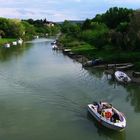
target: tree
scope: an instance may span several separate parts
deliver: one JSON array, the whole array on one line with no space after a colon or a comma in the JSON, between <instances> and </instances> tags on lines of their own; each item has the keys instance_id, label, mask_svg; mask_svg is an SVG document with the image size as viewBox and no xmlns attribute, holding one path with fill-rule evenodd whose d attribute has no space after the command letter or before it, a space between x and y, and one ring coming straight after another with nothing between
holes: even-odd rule
<instances>
[{"instance_id":1,"label":"tree","mask_svg":"<svg viewBox=\"0 0 140 140\"><path fill-rule=\"evenodd\" d=\"M4 37L5 35L4 31L2 30L0 30L0 37Z\"/></svg>"},{"instance_id":2,"label":"tree","mask_svg":"<svg viewBox=\"0 0 140 140\"><path fill-rule=\"evenodd\" d=\"M107 12L101 15L97 15L93 20L93 21L102 22L106 24L109 28L114 29L121 23L126 22L130 22L130 18L131 18L133 14L133 10L131 9L124 8L112 7L114 8L109 8L111 9L107 10Z\"/></svg>"},{"instance_id":3,"label":"tree","mask_svg":"<svg viewBox=\"0 0 140 140\"><path fill-rule=\"evenodd\" d=\"M24 38L28 38L29 39L33 37L36 33L35 31L35 27L27 22L26 21L22 21L21 24L23 25L25 33L24 36Z\"/></svg>"},{"instance_id":4,"label":"tree","mask_svg":"<svg viewBox=\"0 0 140 140\"><path fill-rule=\"evenodd\" d=\"M87 30L83 30L82 35L81 33L81 38L85 41L92 45L93 45L97 48L100 49L106 44L108 40L107 41L107 36L106 34L108 33L108 29L106 25L102 23L92 22L91 26L92 28Z\"/></svg>"},{"instance_id":5,"label":"tree","mask_svg":"<svg viewBox=\"0 0 140 140\"><path fill-rule=\"evenodd\" d=\"M11 19L11 21L9 18L9 26L10 30L9 35L11 37L20 38L18 37L23 37L25 31L23 25L22 25L20 20L15 19Z\"/></svg>"},{"instance_id":6,"label":"tree","mask_svg":"<svg viewBox=\"0 0 140 140\"><path fill-rule=\"evenodd\" d=\"M82 29L85 30L90 29L91 21L90 19L86 19L82 26Z\"/></svg>"},{"instance_id":7,"label":"tree","mask_svg":"<svg viewBox=\"0 0 140 140\"><path fill-rule=\"evenodd\" d=\"M135 11L133 15L133 17L131 17L131 19L128 31L128 36L127 34L128 38L129 47L132 51L132 48L134 50L135 49L140 50L140 45L139 47L140 41L140 11Z\"/></svg>"},{"instance_id":8,"label":"tree","mask_svg":"<svg viewBox=\"0 0 140 140\"><path fill-rule=\"evenodd\" d=\"M20 20L14 19L10 19L0 18L0 31L1 29L4 33L6 38L7 37L16 38L24 36L23 35L24 29L22 25Z\"/></svg>"},{"instance_id":9,"label":"tree","mask_svg":"<svg viewBox=\"0 0 140 140\"><path fill-rule=\"evenodd\" d=\"M74 37L78 37L80 30L80 25L78 25L78 24L67 21L64 21L63 25L62 23L61 29L62 33L65 33Z\"/></svg>"}]
</instances>

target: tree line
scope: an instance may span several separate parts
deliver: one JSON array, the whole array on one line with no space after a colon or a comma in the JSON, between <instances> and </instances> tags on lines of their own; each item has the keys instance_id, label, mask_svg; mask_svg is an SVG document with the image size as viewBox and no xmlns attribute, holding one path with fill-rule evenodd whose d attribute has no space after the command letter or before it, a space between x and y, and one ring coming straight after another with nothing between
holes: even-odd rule
<instances>
[{"instance_id":1,"label":"tree line","mask_svg":"<svg viewBox=\"0 0 140 140\"><path fill-rule=\"evenodd\" d=\"M113 7L106 11L105 13L101 14L97 14L94 18L90 19L86 19L82 24L73 23L68 21L65 21L61 26L61 31L63 35L60 40L63 42L68 39L71 41L76 39L80 41L83 41L93 46L97 49L101 50L102 49L108 49L127 50L140 50L139 43L140 45L140 11L124 8Z\"/></svg>"},{"instance_id":2,"label":"tree line","mask_svg":"<svg viewBox=\"0 0 140 140\"><path fill-rule=\"evenodd\" d=\"M29 39L33 37L35 35L43 35L41 36L48 35L53 35L59 32L59 26L53 23L47 21L46 19L42 20L43 19L39 20L35 20L31 19L25 20L13 19L9 19L0 17L0 36L3 38L20 38Z\"/></svg>"}]
</instances>

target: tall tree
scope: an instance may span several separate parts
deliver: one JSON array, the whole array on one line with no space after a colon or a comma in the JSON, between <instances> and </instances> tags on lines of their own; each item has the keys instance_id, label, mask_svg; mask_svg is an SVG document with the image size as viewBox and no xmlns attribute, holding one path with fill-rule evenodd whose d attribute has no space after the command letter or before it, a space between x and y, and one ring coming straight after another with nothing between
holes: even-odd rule
<instances>
[{"instance_id":1,"label":"tall tree","mask_svg":"<svg viewBox=\"0 0 140 140\"><path fill-rule=\"evenodd\" d=\"M114 7L112 8L111 8L108 10L107 11L105 14L102 14L102 19L101 17L99 18L96 17L96 21L98 19L106 24L109 28L113 29L117 27L120 23L125 22L130 22L130 18L131 18L133 14L133 10L132 9L122 8Z\"/></svg>"}]
</instances>

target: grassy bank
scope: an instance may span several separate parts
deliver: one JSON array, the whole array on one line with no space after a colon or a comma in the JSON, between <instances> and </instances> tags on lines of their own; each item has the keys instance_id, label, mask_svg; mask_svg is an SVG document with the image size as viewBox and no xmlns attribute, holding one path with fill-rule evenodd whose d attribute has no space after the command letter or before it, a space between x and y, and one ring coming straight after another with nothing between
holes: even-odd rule
<instances>
[{"instance_id":1,"label":"grassy bank","mask_svg":"<svg viewBox=\"0 0 140 140\"><path fill-rule=\"evenodd\" d=\"M134 69L138 71L140 71L140 52L138 51L126 51L111 49L100 49L102 50L97 49L93 46L85 42L76 40L75 38L67 38L62 37L62 40L60 37L60 42L64 48L68 48L72 50L72 52L73 52L78 55L82 55L86 57L90 60L98 58L102 58L103 59L105 63L117 63L130 62L134 64ZM104 47L107 48L107 47L108 46ZM108 48L110 47L109 45Z\"/></svg>"},{"instance_id":2,"label":"grassy bank","mask_svg":"<svg viewBox=\"0 0 140 140\"><path fill-rule=\"evenodd\" d=\"M4 45L6 43L10 43L16 40L17 39L11 38L1 38L0 41L0 47Z\"/></svg>"}]
</instances>

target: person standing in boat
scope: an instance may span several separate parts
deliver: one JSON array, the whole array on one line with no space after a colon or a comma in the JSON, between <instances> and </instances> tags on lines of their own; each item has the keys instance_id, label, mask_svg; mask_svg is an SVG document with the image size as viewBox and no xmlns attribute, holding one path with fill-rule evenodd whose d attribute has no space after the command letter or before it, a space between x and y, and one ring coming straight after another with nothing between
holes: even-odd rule
<instances>
[{"instance_id":1,"label":"person standing in boat","mask_svg":"<svg viewBox=\"0 0 140 140\"><path fill-rule=\"evenodd\" d=\"M99 114L101 114L103 107L101 100L98 104L97 110Z\"/></svg>"}]
</instances>

